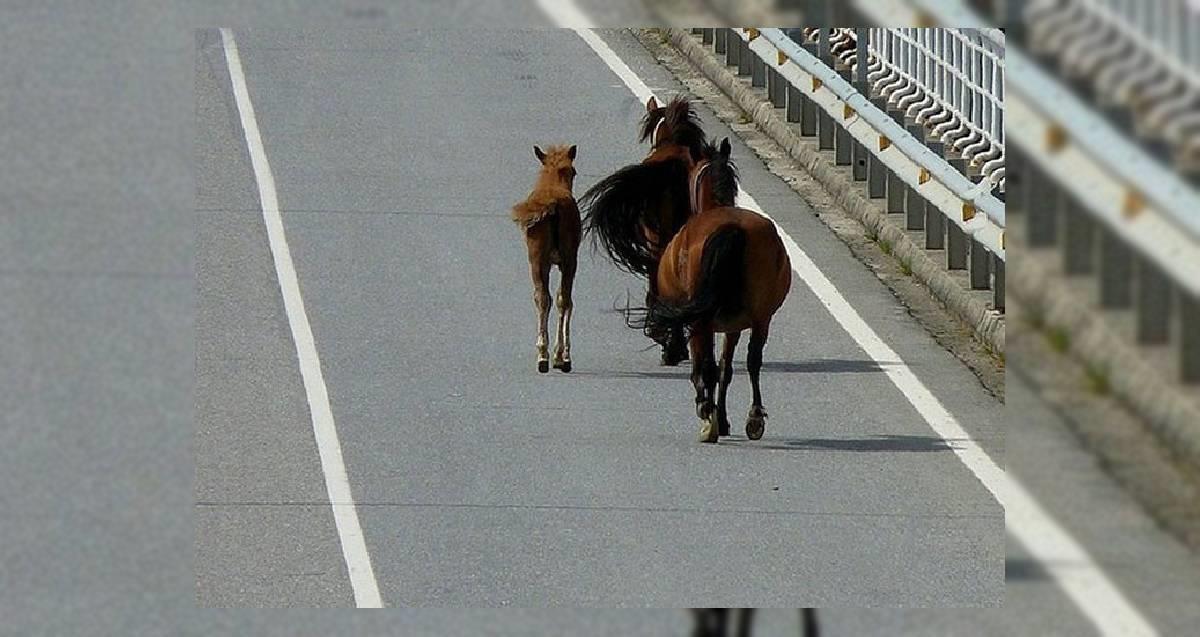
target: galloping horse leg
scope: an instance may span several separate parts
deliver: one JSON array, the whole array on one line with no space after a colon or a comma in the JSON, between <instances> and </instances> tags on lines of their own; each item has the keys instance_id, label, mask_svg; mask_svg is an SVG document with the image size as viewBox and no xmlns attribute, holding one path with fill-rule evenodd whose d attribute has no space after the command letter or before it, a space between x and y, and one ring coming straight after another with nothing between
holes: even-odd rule
<instances>
[{"instance_id":1,"label":"galloping horse leg","mask_svg":"<svg viewBox=\"0 0 1200 637\"><path fill-rule=\"evenodd\" d=\"M691 637L726 637L729 609L719 608L704 608L702 609L692 609L695 622Z\"/></svg>"},{"instance_id":2,"label":"galloping horse leg","mask_svg":"<svg viewBox=\"0 0 1200 637\"><path fill-rule=\"evenodd\" d=\"M719 434L719 426L715 419L714 391L716 387L718 372L713 353L714 333L708 325L694 328L689 342L693 367L691 378L696 391L697 416L703 421L700 437L701 442L717 442Z\"/></svg>"},{"instance_id":3,"label":"galloping horse leg","mask_svg":"<svg viewBox=\"0 0 1200 637\"><path fill-rule=\"evenodd\" d=\"M533 298L537 314L538 324L538 334L536 343L537 353L538 371L542 373L548 372L549 366L548 333L548 318L551 301L549 291L549 277L550 265L546 259L531 259L531 272L533 280Z\"/></svg>"},{"instance_id":4,"label":"galloping horse leg","mask_svg":"<svg viewBox=\"0 0 1200 637\"><path fill-rule=\"evenodd\" d=\"M555 368L565 372L570 372L572 368L570 353L570 326L573 309L572 289L575 272L575 265L565 266L560 266L561 278L556 304L559 314L559 318L557 330L557 341L553 364Z\"/></svg>"},{"instance_id":5,"label":"galloping horse leg","mask_svg":"<svg viewBox=\"0 0 1200 637\"><path fill-rule=\"evenodd\" d=\"M716 407L719 427L719 435L724 436L729 435L730 431L726 405L727 391L733 377L733 356L740 337L740 332L729 332L724 335L720 367L720 374Z\"/></svg>"},{"instance_id":6,"label":"galloping horse leg","mask_svg":"<svg viewBox=\"0 0 1200 637\"><path fill-rule=\"evenodd\" d=\"M750 637L751 633L751 626L755 609L751 608L744 608L740 610L736 628L735 637Z\"/></svg>"},{"instance_id":7,"label":"galloping horse leg","mask_svg":"<svg viewBox=\"0 0 1200 637\"><path fill-rule=\"evenodd\" d=\"M748 439L757 440L761 438L765 429L766 412L763 407L760 389L759 376L762 364L762 354L769 331L769 323L759 323L752 327L748 350L747 369L752 387L753 397L753 402L746 425L746 432Z\"/></svg>"}]
</instances>

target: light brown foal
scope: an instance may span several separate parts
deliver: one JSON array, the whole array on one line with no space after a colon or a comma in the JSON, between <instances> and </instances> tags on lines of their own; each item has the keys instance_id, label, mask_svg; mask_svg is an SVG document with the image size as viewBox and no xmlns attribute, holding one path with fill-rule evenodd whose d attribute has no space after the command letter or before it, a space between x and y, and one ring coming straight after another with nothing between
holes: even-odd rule
<instances>
[{"instance_id":1,"label":"light brown foal","mask_svg":"<svg viewBox=\"0 0 1200 637\"><path fill-rule=\"evenodd\" d=\"M542 166L532 192L527 199L512 208L512 218L524 231L534 291L533 298L538 318L537 353L538 372L545 373L549 370L548 319L550 307L549 278L551 266L558 265L561 277L556 303L559 314L553 367L569 373L572 367L571 359L570 326L573 308L572 291L577 265L577 253L581 238L581 218L572 190L576 172L573 165L577 150L575 145L568 146L550 146L545 151L534 145L534 152Z\"/></svg>"}]
</instances>

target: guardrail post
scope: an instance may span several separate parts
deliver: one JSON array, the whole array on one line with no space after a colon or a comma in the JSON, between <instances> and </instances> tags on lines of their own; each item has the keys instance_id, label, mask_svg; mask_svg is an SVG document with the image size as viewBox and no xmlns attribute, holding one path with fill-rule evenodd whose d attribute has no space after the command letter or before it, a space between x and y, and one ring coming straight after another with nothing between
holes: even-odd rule
<instances>
[{"instance_id":1,"label":"guardrail post","mask_svg":"<svg viewBox=\"0 0 1200 637\"><path fill-rule=\"evenodd\" d=\"M1024 207L1028 212L1027 230L1029 247L1052 247L1057 241L1057 220L1061 210L1065 207L1065 194L1051 183L1047 177L1037 170L1030 170L1027 175L1028 179L1025 186L1026 202Z\"/></svg>"},{"instance_id":2,"label":"guardrail post","mask_svg":"<svg viewBox=\"0 0 1200 637\"><path fill-rule=\"evenodd\" d=\"M1181 312L1180 328L1181 334L1180 363L1181 379L1184 383L1193 384L1200 383L1200 299L1192 296L1185 292L1181 292L1180 296Z\"/></svg>"},{"instance_id":3,"label":"guardrail post","mask_svg":"<svg viewBox=\"0 0 1200 637\"><path fill-rule=\"evenodd\" d=\"M739 76L748 76L752 75L754 65L754 61L758 59L756 54L750 50L749 43L744 40L737 33L732 37L736 37L739 51L738 56L738 70L737 72Z\"/></svg>"},{"instance_id":4,"label":"guardrail post","mask_svg":"<svg viewBox=\"0 0 1200 637\"><path fill-rule=\"evenodd\" d=\"M755 53L749 49L749 44L747 44L747 55L751 61L751 86L761 88L767 86L767 69L765 61Z\"/></svg>"},{"instance_id":5,"label":"guardrail post","mask_svg":"<svg viewBox=\"0 0 1200 637\"><path fill-rule=\"evenodd\" d=\"M853 177L855 181L863 181L867 179L868 175L868 159L870 156L865 146L857 140L852 140L852 155Z\"/></svg>"},{"instance_id":6,"label":"guardrail post","mask_svg":"<svg viewBox=\"0 0 1200 637\"><path fill-rule=\"evenodd\" d=\"M735 29L727 29L726 56L726 66L736 66L740 67L740 60L741 40Z\"/></svg>"},{"instance_id":7,"label":"guardrail post","mask_svg":"<svg viewBox=\"0 0 1200 637\"><path fill-rule=\"evenodd\" d=\"M867 154L868 196L875 199L886 197L887 169L881 160L873 154L868 152Z\"/></svg>"},{"instance_id":8,"label":"guardrail post","mask_svg":"<svg viewBox=\"0 0 1200 637\"><path fill-rule=\"evenodd\" d=\"M924 228L924 224L926 213L926 200L918 193L916 189L909 186L905 186L906 229L911 230L920 230Z\"/></svg>"},{"instance_id":9,"label":"guardrail post","mask_svg":"<svg viewBox=\"0 0 1200 637\"><path fill-rule=\"evenodd\" d=\"M787 83L780 72L770 66L767 70L767 81L768 95L774 107L779 108L785 108L787 105Z\"/></svg>"},{"instance_id":10,"label":"guardrail post","mask_svg":"<svg viewBox=\"0 0 1200 637\"><path fill-rule=\"evenodd\" d=\"M1068 197L1068 202L1064 209L1064 258L1063 265L1064 273L1068 275L1077 275L1090 274L1093 270L1093 257L1094 249L1093 232L1094 226L1080 207L1073 197Z\"/></svg>"},{"instance_id":11,"label":"guardrail post","mask_svg":"<svg viewBox=\"0 0 1200 637\"><path fill-rule=\"evenodd\" d=\"M944 239L945 235L946 219L942 212L936 206L926 204L925 231L925 249L940 250L944 249L945 242Z\"/></svg>"},{"instance_id":12,"label":"guardrail post","mask_svg":"<svg viewBox=\"0 0 1200 637\"><path fill-rule=\"evenodd\" d=\"M817 112L817 123L818 145L819 150L835 150L834 142L835 136L834 129L836 125L832 117L823 109L815 109Z\"/></svg>"},{"instance_id":13,"label":"guardrail post","mask_svg":"<svg viewBox=\"0 0 1200 637\"><path fill-rule=\"evenodd\" d=\"M730 29L724 28L715 28L713 31L713 41L714 53L721 55L725 55L727 52L727 45Z\"/></svg>"},{"instance_id":14,"label":"guardrail post","mask_svg":"<svg viewBox=\"0 0 1200 637\"><path fill-rule=\"evenodd\" d=\"M702 39L702 43L706 45L714 43L714 31L717 29L709 28L700 28Z\"/></svg>"},{"instance_id":15,"label":"guardrail post","mask_svg":"<svg viewBox=\"0 0 1200 637\"><path fill-rule=\"evenodd\" d=\"M961 270L967 268L967 236L963 230L955 223L947 224L947 268L951 270Z\"/></svg>"},{"instance_id":16,"label":"guardrail post","mask_svg":"<svg viewBox=\"0 0 1200 637\"><path fill-rule=\"evenodd\" d=\"M853 138L847 129L839 123L837 123L834 135L835 139L835 165L852 165L852 144Z\"/></svg>"},{"instance_id":17,"label":"guardrail post","mask_svg":"<svg viewBox=\"0 0 1200 637\"><path fill-rule=\"evenodd\" d=\"M902 180L899 175L889 168L884 168L887 172L886 188L887 202L886 212L891 213L902 213L906 210L904 206L906 185Z\"/></svg>"},{"instance_id":18,"label":"guardrail post","mask_svg":"<svg viewBox=\"0 0 1200 637\"><path fill-rule=\"evenodd\" d=\"M816 136L818 132L818 123L819 117L816 103L805 95L797 91L800 97L800 125L801 135L809 137Z\"/></svg>"},{"instance_id":19,"label":"guardrail post","mask_svg":"<svg viewBox=\"0 0 1200 637\"><path fill-rule=\"evenodd\" d=\"M785 89L786 95L786 121L790 123L801 122L802 104L803 95L800 90L793 86L789 83L785 82L787 85ZM803 129L800 134L804 134Z\"/></svg>"},{"instance_id":20,"label":"guardrail post","mask_svg":"<svg viewBox=\"0 0 1200 637\"><path fill-rule=\"evenodd\" d=\"M1166 344L1169 336L1170 299L1170 283L1166 276L1160 272L1156 266L1144 259L1139 259L1137 266L1138 273L1137 280L1137 335L1139 344Z\"/></svg>"},{"instance_id":21,"label":"guardrail post","mask_svg":"<svg viewBox=\"0 0 1200 637\"><path fill-rule=\"evenodd\" d=\"M1006 173L1005 178L1007 191L1006 196L1006 215L1021 214L1025 211L1026 200L1025 196L1026 165L1024 159L1017 150L1010 145L1006 152Z\"/></svg>"},{"instance_id":22,"label":"guardrail post","mask_svg":"<svg viewBox=\"0 0 1200 637\"><path fill-rule=\"evenodd\" d=\"M980 242L971 237L969 244L970 260L969 275L971 288L975 290L985 290L990 288L990 274L991 256Z\"/></svg>"},{"instance_id":23,"label":"guardrail post","mask_svg":"<svg viewBox=\"0 0 1200 637\"><path fill-rule=\"evenodd\" d=\"M1102 230L1101 238L1100 279L1100 307L1109 309L1128 308L1132 303L1133 260L1131 251L1115 234L1107 230Z\"/></svg>"},{"instance_id":24,"label":"guardrail post","mask_svg":"<svg viewBox=\"0 0 1200 637\"><path fill-rule=\"evenodd\" d=\"M1005 262L995 255L992 255L993 273L993 308L1002 313L1005 311Z\"/></svg>"}]
</instances>

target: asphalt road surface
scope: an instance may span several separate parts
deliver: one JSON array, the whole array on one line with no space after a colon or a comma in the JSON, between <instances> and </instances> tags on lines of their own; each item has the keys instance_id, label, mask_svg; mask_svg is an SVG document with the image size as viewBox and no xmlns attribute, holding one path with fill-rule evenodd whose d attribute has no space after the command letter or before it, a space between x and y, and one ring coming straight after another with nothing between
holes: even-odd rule
<instances>
[{"instance_id":1,"label":"asphalt road surface","mask_svg":"<svg viewBox=\"0 0 1200 637\"><path fill-rule=\"evenodd\" d=\"M697 445L683 370L664 370L608 309L614 296L638 285L599 261L583 260L575 337L577 374L539 378L532 373L532 321L518 238L502 216L533 179L531 143L562 140L582 145L580 187L641 154L631 139L637 108L619 81L567 35L485 34L477 56L436 32L391 38L386 47L419 47L431 69L385 62L362 33L300 40L282 28L275 34L239 30L248 78L279 185L285 222L325 372L366 537L386 604L441 603L667 604L673 596L708 592L713 603L745 595L757 604L898 596L998 602L997 551L1007 555L1004 609L822 611L827 634L1096 634L1096 628L1015 541L999 547L999 508L871 366L803 288L796 285L768 348L764 387L772 418L763 442ZM122 2L86 19L59 21L37 4L5 7L3 132L0 341L5 443L0 445L1 615L11 634L326 634L330 633L681 635L688 622L679 610L401 611L378 614L197 611L195 605L346 606L352 602L245 147L214 32L182 38L193 25L260 25L409 27L402 13L339 5L296 13L281 4L177 6ZM1009 421L964 371L906 318L886 291L735 141L748 189L825 271L851 303L997 461L1003 457L1002 424L1008 424L1008 465L1163 634L1187 634L1198 620L1196 558L1166 536L1099 469L1020 380L1009 377L1009 410L1033 415ZM656 90L670 95L674 83L620 32L602 36ZM663 581L673 558L723 569L700 581ZM490 26L545 20L529 2L492 12ZM763 611L760 634L796 634L793 611ZM725 531L719 549L689 550L698 534L685 521ZM481 25L479 12L443 2L447 22ZM504 50L525 51L539 71L502 67ZM975 583L974 592L929 580L933 572ZM493 73L445 64L444 55L473 59ZM288 93L316 95L330 111L288 99ZM446 156L469 160L435 173L428 167ZM745 375L737 376L732 396L746 403ZM760 542L728 538L753 525ZM773 558L751 582L730 582ZM413 107L430 120L422 127L404 115ZM462 280L469 262L492 267ZM578 602L584 576L593 598ZM637 535L655 527L676 537ZM788 590L763 592L787 578Z\"/></svg>"},{"instance_id":2,"label":"asphalt road surface","mask_svg":"<svg viewBox=\"0 0 1200 637\"><path fill-rule=\"evenodd\" d=\"M534 371L532 303L523 243L506 210L526 193L538 168L532 144L578 143L578 190L646 153L634 137L643 106L578 35L570 31L484 31L458 47L450 31L294 34L250 29L236 34L249 93L276 181L283 222L329 393L350 483L383 601L394 606L683 606L702 600L724 605L996 605L1003 594L1003 510L884 374L884 366L868 358L800 283L773 324L762 388L771 417L764 440L699 445L687 369L660 368L645 339L611 311L614 299L641 295L641 284L590 253L583 257L575 296L574 373L541 376ZM344 605L352 600L281 298L220 40L208 31L200 36L197 79L198 296L197 595L203 606ZM1002 450L1001 407L960 364L906 317L894 298L812 216L806 205L740 147L745 187L790 233L986 448ZM677 89L627 34L613 32L610 43L664 95ZM748 382L742 372L730 392L738 435L748 406ZM705 118L710 135L730 135L711 115Z\"/></svg>"}]
</instances>

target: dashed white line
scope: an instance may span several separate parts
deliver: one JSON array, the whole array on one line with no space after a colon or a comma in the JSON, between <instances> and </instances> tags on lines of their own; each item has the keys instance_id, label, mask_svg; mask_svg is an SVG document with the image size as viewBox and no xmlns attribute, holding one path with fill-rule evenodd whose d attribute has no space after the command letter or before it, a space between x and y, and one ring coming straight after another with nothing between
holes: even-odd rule
<instances>
[{"instance_id":1,"label":"dashed white line","mask_svg":"<svg viewBox=\"0 0 1200 637\"><path fill-rule=\"evenodd\" d=\"M353 498L329 401L326 385L284 231L274 178L267 157L246 82L236 42L231 29L223 28L220 32L232 86L257 184L271 251L297 355L310 410L312 424L326 486L356 605L360 608L379 608L383 605Z\"/></svg>"},{"instance_id":2,"label":"dashed white line","mask_svg":"<svg viewBox=\"0 0 1200 637\"><path fill-rule=\"evenodd\" d=\"M1006 527L1052 576L1058 585L1103 635L1157 635L1156 631L1099 567L1083 547L1042 508L1023 486L1004 472L967 433L937 398L865 321L810 258L774 219L767 215L750 195L739 187L739 203L773 221L784 242L795 272L842 327L869 356L881 365L890 380L937 434L948 441L957 456L1006 510ZM654 93L589 26L590 21L571 0L539 0L540 8L560 27L570 28L582 38L642 103L646 102Z\"/></svg>"}]
</instances>

